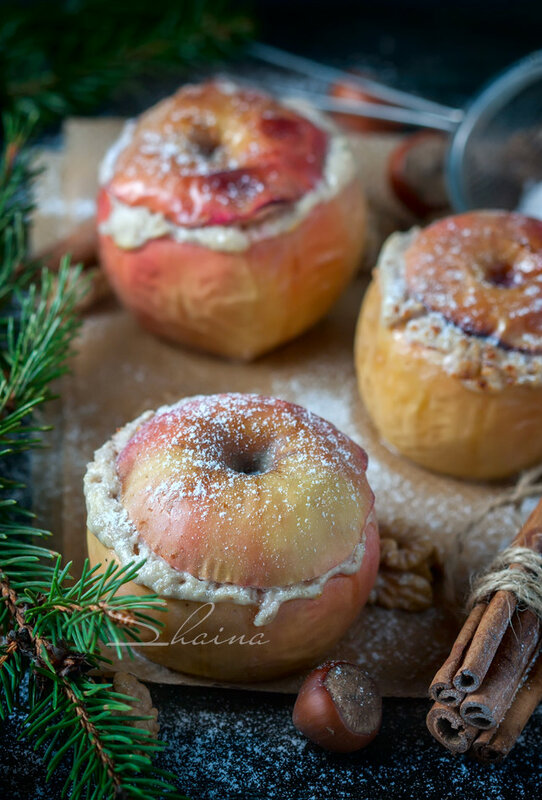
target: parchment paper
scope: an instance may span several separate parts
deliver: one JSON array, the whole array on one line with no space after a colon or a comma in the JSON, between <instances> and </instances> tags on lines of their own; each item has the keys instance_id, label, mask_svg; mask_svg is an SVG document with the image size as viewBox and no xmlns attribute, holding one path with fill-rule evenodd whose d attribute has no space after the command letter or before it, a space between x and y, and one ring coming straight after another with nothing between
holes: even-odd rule
<instances>
[{"instance_id":1,"label":"parchment paper","mask_svg":"<svg viewBox=\"0 0 542 800\"><path fill-rule=\"evenodd\" d=\"M511 538L528 509L503 508L490 514L465 541L462 532L503 488L464 483L431 474L411 464L381 446L357 393L352 354L354 326L368 276L360 276L325 320L304 336L252 364L234 363L171 346L140 330L130 316L111 300L85 319L72 367L72 375L61 383L61 402L53 411L56 432L53 446L35 461L35 504L41 519L49 520L55 532L55 546L79 568L85 556L85 514L82 483L85 466L93 453L117 428L145 410L189 395L224 391L261 392L297 402L322 415L361 444L369 453L369 479L375 493L378 520L392 534L404 539L432 538L443 566L443 575L437 584L435 607L420 613L368 607L331 655L361 664L374 676L386 696L425 696L430 679L447 654L458 625L462 592L471 572L483 566L503 544ZM38 248L67 230L73 222L92 212L97 165L108 142L118 133L120 120L69 120L65 127L64 150L54 153L43 151L39 157L46 170L40 186L34 242ZM414 221L392 196L385 177L386 158L397 143L397 135L355 137L354 142L371 209L371 244L367 263L371 264L382 238L394 228L408 228ZM204 685L226 685L182 675L157 666L138 656L128 668L143 679L161 682ZM250 689L295 692L300 676L263 684L250 684Z\"/></svg>"}]
</instances>

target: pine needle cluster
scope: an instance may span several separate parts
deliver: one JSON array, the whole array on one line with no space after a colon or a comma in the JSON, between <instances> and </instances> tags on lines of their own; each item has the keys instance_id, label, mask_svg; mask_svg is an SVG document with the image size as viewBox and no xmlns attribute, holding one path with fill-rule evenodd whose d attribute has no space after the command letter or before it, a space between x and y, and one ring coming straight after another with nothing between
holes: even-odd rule
<instances>
[{"instance_id":1,"label":"pine needle cluster","mask_svg":"<svg viewBox=\"0 0 542 800\"><path fill-rule=\"evenodd\" d=\"M79 580L70 578L70 564L63 564L61 556L46 546L48 533L35 527L33 516L18 495L23 487L7 477L9 465L26 450L39 446L45 429L39 420L39 408L51 398L51 383L65 372L71 345L79 325L74 310L82 289L66 261L57 277L26 262L26 231L31 205L29 194L31 167L24 147L27 130L8 121L5 127L6 143L0 169L0 430L0 717L5 719L21 705L27 714L23 731L44 754L48 778L67 757L72 760L63 793L73 798L152 798L175 795L174 778L156 769L151 759L164 745L133 722L145 717L126 716L131 709L130 698L114 691L111 683L101 678L104 659L99 655L100 644L115 643L120 654L120 643L139 639L138 625L153 619L149 616L161 603L157 597L120 596L117 592L138 573L136 564L121 568L111 564L104 572L86 565Z\"/></svg>"},{"instance_id":2,"label":"pine needle cluster","mask_svg":"<svg viewBox=\"0 0 542 800\"><path fill-rule=\"evenodd\" d=\"M52 3L41 0L10 0L2 3L2 23L0 27L0 107L10 112L37 113L44 124L72 113L87 113L116 94L135 78L161 76L169 69L179 78L179 71L196 64L221 60L233 54L250 34L252 25L242 0L153 0L56 0Z\"/></svg>"},{"instance_id":3,"label":"pine needle cluster","mask_svg":"<svg viewBox=\"0 0 542 800\"><path fill-rule=\"evenodd\" d=\"M175 778L154 766L153 758L165 745L136 723L149 717L134 717L133 698L116 692L104 676L103 645L112 644L120 654L122 644L139 638L139 626L149 621L161 602L156 596L126 596L119 592L137 574L138 564L85 569L76 580L60 555L46 545L49 534L39 528L28 506L26 486L13 480L14 466L34 448L41 446L46 427L40 421L40 408L52 398L52 384L65 373L79 323L75 311L85 285L66 259L55 276L28 260L27 234L32 205L31 190L34 174L27 144L30 133L67 114L90 111L134 76L229 55L251 31L248 18L221 0L181 0L148 4L145 0L114 3L109 0L61 0L57 2L4 2L0 30L0 105L4 111L0 168L0 720L7 720L15 710L25 715L23 733L44 756L50 778L60 764L70 763L62 795L81 800L176 797Z\"/></svg>"}]
</instances>

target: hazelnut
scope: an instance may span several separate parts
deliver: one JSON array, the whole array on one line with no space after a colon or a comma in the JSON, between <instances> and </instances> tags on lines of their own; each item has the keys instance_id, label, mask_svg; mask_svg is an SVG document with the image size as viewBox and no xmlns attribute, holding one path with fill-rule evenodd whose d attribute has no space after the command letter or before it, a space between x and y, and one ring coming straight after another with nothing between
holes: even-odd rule
<instances>
[{"instance_id":1,"label":"hazelnut","mask_svg":"<svg viewBox=\"0 0 542 800\"><path fill-rule=\"evenodd\" d=\"M381 725L382 703L380 694L373 680L359 667L351 663L339 661L327 662L311 672L304 682L298 695L293 712L293 722L296 728L317 745L328 750L338 752L353 752L366 746L374 739Z\"/></svg>"}]
</instances>

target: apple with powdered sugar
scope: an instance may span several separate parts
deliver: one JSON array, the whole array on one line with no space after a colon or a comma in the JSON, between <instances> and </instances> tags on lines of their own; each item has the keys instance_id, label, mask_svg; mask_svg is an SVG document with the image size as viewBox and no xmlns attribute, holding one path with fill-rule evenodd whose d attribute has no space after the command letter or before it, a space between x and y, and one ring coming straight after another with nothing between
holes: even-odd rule
<instances>
[{"instance_id":1,"label":"apple with powdered sugar","mask_svg":"<svg viewBox=\"0 0 542 800\"><path fill-rule=\"evenodd\" d=\"M308 109L301 113L261 92L222 81L184 87L129 124L102 164L98 214L101 260L120 299L148 329L165 338L225 356L250 360L301 333L325 315L358 267L365 237L365 202L346 137L331 127L328 121Z\"/></svg>"},{"instance_id":2,"label":"apple with powdered sugar","mask_svg":"<svg viewBox=\"0 0 542 800\"><path fill-rule=\"evenodd\" d=\"M334 426L301 407L278 399L255 395L225 394L191 398L146 414L123 428L96 453L85 478L91 563L145 561L137 580L123 588L130 593L157 592L164 600L167 608L156 617L165 624L158 640L164 645L143 647L145 656L177 670L229 681L263 680L313 665L340 639L366 602L376 576L380 556L373 495L366 478L367 456L362 449Z\"/></svg>"}]
</instances>

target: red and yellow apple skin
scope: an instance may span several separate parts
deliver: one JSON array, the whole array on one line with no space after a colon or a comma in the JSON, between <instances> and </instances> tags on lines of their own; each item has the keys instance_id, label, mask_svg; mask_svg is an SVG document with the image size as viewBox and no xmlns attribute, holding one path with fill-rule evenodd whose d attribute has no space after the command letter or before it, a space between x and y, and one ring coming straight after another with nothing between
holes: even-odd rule
<instances>
[{"instance_id":1,"label":"red and yellow apple skin","mask_svg":"<svg viewBox=\"0 0 542 800\"><path fill-rule=\"evenodd\" d=\"M117 470L122 488L121 501L141 540L172 569L211 582L211 586L229 585L261 591L295 589L291 599L283 599L275 615L262 625L254 625L259 605L235 602L230 598L210 602L164 596L166 610L155 617L165 624L159 641L171 642L179 630L186 640L163 646L142 648L146 657L177 670L227 681L265 680L308 667L322 658L347 630L365 604L375 580L379 562L379 540L372 493L366 479L367 457L361 448L327 422L288 402L248 395L221 395L193 399L160 413L142 425L117 457ZM89 531L88 544L91 564L117 560L116 554ZM365 552L355 572L349 574L346 564L362 540ZM329 572L318 594L302 596L305 586ZM151 589L131 582L122 591L146 594ZM199 635L209 644L190 644L185 641Z\"/></svg>"},{"instance_id":2,"label":"red and yellow apple skin","mask_svg":"<svg viewBox=\"0 0 542 800\"><path fill-rule=\"evenodd\" d=\"M254 625L256 606L237 604L230 600L215 603L213 610L204 602L164 597L164 611L151 614L162 625L158 641L169 644L183 635L185 640L163 646L144 646L138 651L148 659L177 671L232 683L270 680L314 666L332 649L356 619L367 600L376 577L379 561L379 537L376 523L372 514L366 529L366 550L360 569L352 575L336 575L327 581L320 596L309 599L294 599L283 603L272 621L260 627ZM112 561L118 563L114 550L103 545L90 531L87 538L90 563L105 566ZM140 595L155 594L146 587L131 581L121 587L119 594ZM142 638L148 641L155 640L154 632L142 630ZM236 639L230 644L223 640ZM195 644L189 643L199 636Z\"/></svg>"},{"instance_id":3,"label":"red and yellow apple skin","mask_svg":"<svg viewBox=\"0 0 542 800\"><path fill-rule=\"evenodd\" d=\"M148 172L137 162L133 176L127 150L118 159L113 177L101 188L98 200L98 224L107 223L115 201L162 213L167 221L191 230L217 224L234 226L248 236L246 249L228 252L190 241L181 241L169 233L130 250L121 248L108 233L100 232L100 258L114 289L125 306L131 309L143 326L161 337L226 357L250 360L297 336L318 321L329 310L358 268L366 236L366 207L360 183L356 175L333 195L325 197L287 228L264 235L262 227L292 212L295 203L317 186L322 177L328 137L312 123L266 98L270 106L267 111L260 105L251 112L250 122L240 121L250 127L250 138L240 136L236 146L259 152L259 164L246 163L232 171L236 191L224 192L228 171L201 177L197 161L190 168L195 174L180 174L175 181L156 178L156 165L148 166ZM267 121L266 133L275 132L271 144L256 123ZM179 93L168 101L175 108L187 102ZM237 188L257 184L257 192L239 192ZM153 124L153 118L143 117L140 126ZM285 136L282 126L284 113L287 121ZM234 164L244 160L236 153Z\"/></svg>"},{"instance_id":4,"label":"red and yellow apple skin","mask_svg":"<svg viewBox=\"0 0 542 800\"><path fill-rule=\"evenodd\" d=\"M203 84L185 86L174 95L157 104L140 117L128 144L118 155L107 189L113 198L127 205L144 206L153 213L161 213L175 225L194 227L248 223L281 205L295 202L317 185L323 174L329 135L312 122L263 92L218 81L211 81Z\"/></svg>"}]
</instances>

